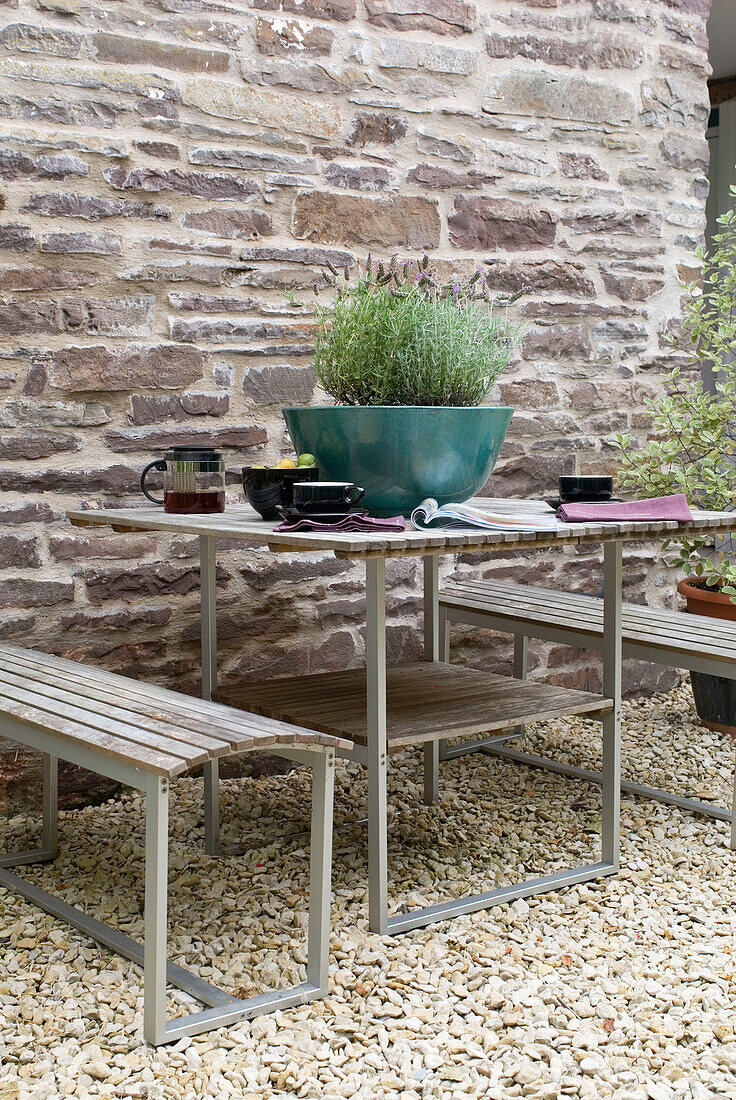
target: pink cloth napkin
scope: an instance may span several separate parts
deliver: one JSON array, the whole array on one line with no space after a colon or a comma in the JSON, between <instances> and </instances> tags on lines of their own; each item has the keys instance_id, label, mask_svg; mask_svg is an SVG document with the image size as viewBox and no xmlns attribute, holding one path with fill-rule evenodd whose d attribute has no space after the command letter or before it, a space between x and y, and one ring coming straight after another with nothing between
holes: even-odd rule
<instances>
[{"instance_id":1,"label":"pink cloth napkin","mask_svg":"<svg viewBox=\"0 0 736 1100\"><path fill-rule=\"evenodd\" d=\"M673 495L623 503L562 503L555 514L559 519L565 522L647 521L672 520L684 522L692 521L693 517L684 494Z\"/></svg>"},{"instance_id":2,"label":"pink cloth napkin","mask_svg":"<svg viewBox=\"0 0 736 1100\"><path fill-rule=\"evenodd\" d=\"M405 530L405 521L403 516L384 518L371 517L366 514L352 514L334 522L317 521L306 517L293 520L288 520L279 525L275 530L285 532L307 531L332 532L338 533L349 532L399 532Z\"/></svg>"}]
</instances>

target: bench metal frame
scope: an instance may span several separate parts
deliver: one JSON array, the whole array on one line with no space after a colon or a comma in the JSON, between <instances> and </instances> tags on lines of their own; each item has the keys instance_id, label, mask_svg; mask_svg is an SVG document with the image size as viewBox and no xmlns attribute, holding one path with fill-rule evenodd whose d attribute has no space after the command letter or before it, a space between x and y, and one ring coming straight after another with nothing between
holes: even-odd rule
<instances>
[{"instance_id":1,"label":"bench metal frame","mask_svg":"<svg viewBox=\"0 0 736 1100\"><path fill-rule=\"evenodd\" d=\"M334 767L335 749L315 745L309 748L271 746L268 751L312 768L312 794L307 981L295 987L265 993L245 999L236 998L180 966L167 961L168 843L169 780L165 777L95 751L91 746L73 745L44 730L0 716L0 734L43 753L43 803L41 844L38 849L0 855L0 884L26 900L144 968L144 1038L155 1046L279 1009L286 1009L327 995L328 984ZM9 870L20 865L53 860L58 850L57 756L141 791L145 796L145 903L143 944L65 902ZM206 1006L204 1010L166 1021L166 982L187 993Z\"/></svg>"},{"instance_id":2,"label":"bench metal frame","mask_svg":"<svg viewBox=\"0 0 736 1100\"><path fill-rule=\"evenodd\" d=\"M493 611L440 604L440 628L445 659L449 659L450 636L449 623L456 622L513 635L514 643L513 675L520 679L526 679L528 643L530 637L578 648L601 652L605 646L600 635L545 623L533 623L528 619L510 620L508 616L494 615ZM440 756L443 762L469 753L480 752L598 784L602 773L506 747L507 740L524 736L524 728L520 727L508 735L448 747L445 741L440 744ZM713 819L730 823L730 847L736 851L736 821L732 810L710 803L623 779L620 789L628 794L666 804ZM694 653L679 655L677 667L734 679L734 667L732 663ZM624 637L622 641L622 657L672 667L665 650L642 641L629 640ZM735 768L732 807L736 804L736 772Z\"/></svg>"}]
</instances>

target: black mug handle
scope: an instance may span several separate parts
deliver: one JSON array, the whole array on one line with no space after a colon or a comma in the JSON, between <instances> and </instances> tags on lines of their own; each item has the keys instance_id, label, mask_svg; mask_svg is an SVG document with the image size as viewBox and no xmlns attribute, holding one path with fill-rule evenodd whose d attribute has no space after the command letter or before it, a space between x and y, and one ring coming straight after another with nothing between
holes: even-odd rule
<instances>
[{"instance_id":1,"label":"black mug handle","mask_svg":"<svg viewBox=\"0 0 736 1100\"><path fill-rule=\"evenodd\" d=\"M164 500L154 497L147 489L145 484L146 476L151 469L155 469L159 471L165 471L167 467L165 459L157 459L148 464L143 471L140 478L140 488L144 495L152 502L157 505L164 505Z\"/></svg>"},{"instance_id":2,"label":"black mug handle","mask_svg":"<svg viewBox=\"0 0 736 1100\"><path fill-rule=\"evenodd\" d=\"M347 488L344 493L344 503L349 506L352 506L356 505L362 501L365 495L365 489L354 485Z\"/></svg>"}]
</instances>

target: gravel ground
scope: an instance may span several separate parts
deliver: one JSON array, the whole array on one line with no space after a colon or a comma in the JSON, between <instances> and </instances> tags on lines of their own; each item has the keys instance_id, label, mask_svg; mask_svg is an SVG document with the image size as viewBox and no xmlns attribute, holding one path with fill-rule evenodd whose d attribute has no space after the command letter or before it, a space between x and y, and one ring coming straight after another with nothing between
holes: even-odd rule
<instances>
[{"instance_id":1,"label":"gravel ground","mask_svg":"<svg viewBox=\"0 0 736 1100\"><path fill-rule=\"evenodd\" d=\"M658 804L624 798L622 870L617 877L501 907L385 941L366 931L365 784L361 768L339 765L330 998L153 1051L141 1039L142 985L138 969L0 889L0 1100L65 1096L197 1098L311 1097L490 1098L616 1097L622 1100L736 1097L736 854L729 851L727 827ZM171 821L170 956L240 995L305 979L306 840L290 835L309 821L309 776L299 773L224 783L223 811L228 837L253 845L247 855L214 862L202 854L201 781L177 782ZM445 764L441 807L421 806L419 755L414 752L393 759L390 852L393 906L431 902L596 855L599 794L586 784L476 755ZM54 864L24 870L30 878L137 937L142 933L142 819L140 798L133 796L61 815L60 856ZM697 724L688 687L624 707L626 772L641 780L727 802L733 765L733 743ZM540 725L529 732L531 746L597 766L600 726L573 719ZM30 820L15 817L5 830L11 845L27 843ZM169 1011L192 1011L194 1002L174 992Z\"/></svg>"}]
</instances>

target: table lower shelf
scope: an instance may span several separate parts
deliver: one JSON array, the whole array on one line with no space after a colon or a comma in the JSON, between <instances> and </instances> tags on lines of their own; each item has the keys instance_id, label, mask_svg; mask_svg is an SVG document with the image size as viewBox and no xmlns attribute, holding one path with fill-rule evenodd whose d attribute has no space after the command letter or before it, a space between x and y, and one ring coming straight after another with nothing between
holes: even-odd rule
<instances>
[{"instance_id":1,"label":"table lower shelf","mask_svg":"<svg viewBox=\"0 0 736 1100\"><path fill-rule=\"evenodd\" d=\"M387 669L387 738L389 749L395 751L405 746L465 735L490 734L524 724L573 714L601 718L612 709L612 701L591 693L506 677L453 664L419 662ZM366 670L360 669L251 682L220 688L214 698L232 706L348 739L359 745L366 745Z\"/></svg>"}]
</instances>

